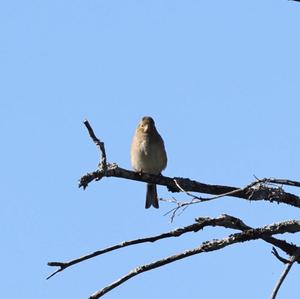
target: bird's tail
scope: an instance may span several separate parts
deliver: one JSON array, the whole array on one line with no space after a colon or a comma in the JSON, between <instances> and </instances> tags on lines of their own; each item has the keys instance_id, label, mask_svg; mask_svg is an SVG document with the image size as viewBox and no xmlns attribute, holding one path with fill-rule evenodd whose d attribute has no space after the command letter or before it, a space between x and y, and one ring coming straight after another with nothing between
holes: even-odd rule
<instances>
[{"instance_id":1,"label":"bird's tail","mask_svg":"<svg viewBox=\"0 0 300 299\"><path fill-rule=\"evenodd\" d=\"M146 199L145 208L147 209L151 207L152 206L156 208L159 208L158 198L157 193L157 189L155 184L147 184L147 188Z\"/></svg>"}]
</instances>

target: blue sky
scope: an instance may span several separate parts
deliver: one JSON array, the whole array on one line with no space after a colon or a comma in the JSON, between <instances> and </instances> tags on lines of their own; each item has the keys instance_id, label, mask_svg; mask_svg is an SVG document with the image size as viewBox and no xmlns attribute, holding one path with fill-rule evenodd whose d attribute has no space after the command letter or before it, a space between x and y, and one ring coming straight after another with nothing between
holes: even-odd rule
<instances>
[{"instance_id":1,"label":"blue sky","mask_svg":"<svg viewBox=\"0 0 300 299\"><path fill-rule=\"evenodd\" d=\"M1 260L3 277L1 291L3 298L10 298L79 299L84 298L141 264L197 246L203 241L227 236L232 231L213 228L178 239L137 246L105 255L70 268L48 281L44 278L53 270L46 266L48 261L64 261L121 241L159 233L192 223L195 217L204 216L214 217L224 213L239 217L253 227L288 219L300 219L296 208L263 202L250 203L240 199L225 198L189 208L172 223L164 214L173 207L163 202L160 209L144 210L145 184L112 178L91 184L85 191L77 188L78 179L87 172L96 169L99 154L82 124L85 118L89 119L96 133L105 143L109 162L117 162L121 167L130 168L129 150L132 136L138 121L144 115L152 115L165 141L169 162L165 175L187 177L208 183L244 186L253 180L253 176L287 178L299 181L300 141L299 121L300 47L300 3L288 1L163 1L85 1L73 0L15 1L0 2L0 123L2 139L1 154L1 201L0 222L2 235ZM108 294L105 298L215 298L236 299L268 298L283 266L271 254L271 246L258 241L229 247L224 250L192 257L136 277ZM292 298L299 289L299 268L293 267L277 298ZM160 196L166 198L171 196L164 187L159 187ZM300 236L281 236L298 244ZM175 195L179 199L186 199L185 195Z\"/></svg>"}]
</instances>

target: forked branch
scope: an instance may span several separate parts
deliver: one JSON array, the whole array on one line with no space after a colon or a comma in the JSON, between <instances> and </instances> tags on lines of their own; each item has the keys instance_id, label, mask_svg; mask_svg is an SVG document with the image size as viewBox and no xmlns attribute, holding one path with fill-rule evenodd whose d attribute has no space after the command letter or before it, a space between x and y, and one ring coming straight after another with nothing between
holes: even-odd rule
<instances>
[{"instance_id":1,"label":"forked branch","mask_svg":"<svg viewBox=\"0 0 300 299\"><path fill-rule=\"evenodd\" d=\"M46 278L48 279L60 272L71 266L111 251L117 250L125 247L149 242L153 243L153 242L167 238L175 237L179 237L183 234L190 232L197 232L205 227L210 226L220 226L226 228L234 229L244 231L248 231L249 234L253 229L238 218L224 214L216 218L204 217L197 218L193 224L154 236L148 237L125 241L120 243L91 253L70 261L66 262L49 262L48 264L49 266L60 267ZM297 249L297 247L283 240L277 239L271 236L263 236L262 239L267 242L270 243L284 251L286 253L290 255ZM270 232L274 227L278 231L277 227L282 226L289 229L287 232L294 232L300 229L300 222L294 221L295 222L290 222L290 225L286 226L287 221L282 223L270 225ZM294 228L291 224L294 223L295 227Z\"/></svg>"},{"instance_id":2,"label":"forked branch","mask_svg":"<svg viewBox=\"0 0 300 299\"><path fill-rule=\"evenodd\" d=\"M292 258L288 259L280 257L276 249L273 249L273 254L281 261L287 265L272 294L272 299L275 298L279 288L291 267L294 262L300 263L299 252L299 247L291 243L272 237L276 234L300 232L300 221L292 220L273 224L258 228L253 228L247 225L240 219L227 215L222 215L216 218L203 217L197 218L193 224L178 229L153 236L136 239L127 241L96 251L75 259L65 262L49 262L48 265L54 267L59 267L56 271L49 275L47 279L71 266L111 251L117 250L125 247L148 242L153 242L167 238L177 237L189 232L197 232L207 226L218 226L243 231L230 235L225 238L203 242L200 246L138 267L109 285L91 295L89 298L94 299L99 298L105 294L131 278L142 273L168 264L187 257L205 252L218 250L233 244L252 240L261 239L280 249ZM254 201L261 200L265 200L271 202L284 203L299 208L300 206L300 198L296 195L284 191L282 187L284 185L296 187L300 187L300 182L283 179L270 178L258 179L244 187L240 188L229 186L205 184L188 178L157 176L144 173L142 174L118 167L118 165L107 163L105 148L104 143L97 138L89 122L85 119L84 123L91 138L98 148L100 152L100 158L97 170L82 176L79 183L79 187L85 188L93 181L98 181L105 177L116 177L165 186L172 192L183 192L193 199L191 201L185 202L171 201L178 206L171 210L174 217L177 210L182 208L184 209L189 205L228 196ZM190 192L209 194L213 196L205 197L196 195Z\"/></svg>"},{"instance_id":3,"label":"forked branch","mask_svg":"<svg viewBox=\"0 0 300 299\"><path fill-rule=\"evenodd\" d=\"M296 232L300 230L300 221L288 221L279 223L266 226L262 228L254 229L247 230L241 233L237 233L230 235L226 238L220 239L204 242L198 247L191 249L185 251L148 264L141 265L132 270L127 274L110 284L98 291L97 291L90 296L89 299L97 299L101 297L108 292L127 281L135 276L147 271L172 263L181 259L205 252L208 252L218 250L233 244L263 238L269 237L274 234L279 234L288 231L292 232Z\"/></svg>"},{"instance_id":4,"label":"forked branch","mask_svg":"<svg viewBox=\"0 0 300 299\"><path fill-rule=\"evenodd\" d=\"M79 182L79 187L86 188L93 180L98 181L105 177L115 177L143 182L152 183L158 185L166 186L170 192L193 192L217 195L217 198L225 196L230 196L253 201L264 200L271 202L283 203L300 208L300 198L293 194L284 191L281 186L270 186L270 183L278 185L286 185L300 187L300 182L282 179L266 178L257 180L247 186L247 188L241 188L229 186L206 184L187 178L159 176L144 173L142 174L119 167L117 164L110 164L106 162L105 146L95 135L87 119L84 123L88 130L90 136L100 150L101 154L101 161L97 170L86 174L82 176Z\"/></svg>"},{"instance_id":5,"label":"forked branch","mask_svg":"<svg viewBox=\"0 0 300 299\"><path fill-rule=\"evenodd\" d=\"M270 299L275 299L280 288L283 282L290 270L293 265L296 261L299 261L300 249L300 247L298 247L295 251L293 255L292 254L290 258L288 262L287 260L286 266L283 271L278 280L272 292Z\"/></svg>"}]
</instances>

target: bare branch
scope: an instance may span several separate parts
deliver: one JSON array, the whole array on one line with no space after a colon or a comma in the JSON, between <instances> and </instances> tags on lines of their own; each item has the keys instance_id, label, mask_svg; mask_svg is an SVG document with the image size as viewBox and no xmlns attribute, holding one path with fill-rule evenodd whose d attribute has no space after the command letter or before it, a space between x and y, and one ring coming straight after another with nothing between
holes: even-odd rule
<instances>
[{"instance_id":1,"label":"bare branch","mask_svg":"<svg viewBox=\"0 0 300 299\"><path fill-rule=\"evenodd\" d=\"M96 180L100 180L104 177L115 177L160 185L165 186L172 192L178 192L182 191L175 184L174 180L187 192L196 192L223 196L228 193L234 197L255 201L264 200L271 202L283 203L300 208L300 198L293 194L284 191L280 188L273 188L262 185L257 188L252 187L247 190L230 186L206 184L185 178L174 178L163 176L158 176L144 173L142 174L118 167L116 164L108 165L107 171L97 170L91 173L88 173L81 178L79 183L79 187L86 188L91 181Z\"/></svg>"},{"instance_id":2,"label":"bare branch","mask_svg":"<svg viewBox=\"0 0 300 299\"><path fill-rule=\"evenodd\" d=\"M222 221L218 221L219 218L212 219L210 218L203 218L201 217L196 219L197 222L202 223L204 220L207 224L207 219L210 219L210 222L211 226L221 226L227 228L235 229L243 231L249 231L253 230L253 228L247 225L241 220L238 218L228 215L224 214L226 215L221 215L224 217ZM289 243L284 240L282 240L275 238L271 236L264 236L266 237L261 237L261 239L279 248L286 253L290 255L297 249L297 246ZM275 225L279 225L277 224L272 224Z\"/></svg>"},{"instance_id":3,"label":"bare branch","mask_svg":"<svg viewBox=\"0 0 300 299\"><path fill-rule=\"evenodd\" d=\"M280 261L285 264L289 262L290 261L280 256L278 252L275 247L272 247L272 254Z\"/></svg>"},{"instance_id":4,"label":"bare branch","mask_svg":"<svg viewBox=\"0 0 300 299\"><path fill-rule=\"evenodd\" d=\"M73 265L92 258L103 254L112 251L129 246L144 243L150 242L152 243L159 240L166 238L174 237L178 237L185 233L190 232L196 232L203 228L203 226L196 222L194 224L168 232L163 233L159 235L148 237L131 240L122 242L118 244L102 249L81 257L67 262L49 262L48 265L49 266L61 267L46 278L49 279L51 277L69 267Z\"/></svg>"},{"instance_id":5,"label":"bare branch","mask_svg":"<svg viewBox=\"0 0 300 299\"><path fill-rule=\"evenodd\" d=\"M281 249L293 259L287 260L279 256L277 250L273 247L273 254L281 261L288 264L287 270L283 273L277 292L288 272L292 263L296 262L300 263L299 254L295 255L299 248L295 245L273 237L272 235L287 232L294 233L300 231L300 221L287 221L273 224L260 228L255 229L248 226L239 219L228 215L222 215L217 218L198 218L195 223L190 225L173 231L150 237L126 241L116 245L102 249L76 259L66 262L48 262L49 266L59 267L56 271L51 274L47 279L73 265L102 254L128 246L148 242L154 242L161 239L172 237L177 237L188 232L196 232L202 229L206 226L221 226L228 228L241 230L243 232L233 234L223 239L209 241L202 243L199 247L182 252L148 264L137 267L121 278L90 296L90 299L98 298L133 277L139 274L165 265L186 257L201 253L220 249L227 246L237 243L257 239L261 239ZM300 187L300 182L284 179L268 178L258 179L244 187L240 188L229 186L205 184L188 178L158 176L145 173L141 174L125 169L121 168L116 164L107 164L104 143L99 140L95 135L87 119L84 123L88 130L90 136L99 149L101 154L98 169L81 177L79 184L84 190L93 180L98 181L105 177L115 177L166 186L170 192L183 192L192 197L191 201L185 202L180 202L175 199L171 201L178 206L171 210L173 219L180 208L182 211L192 204L212 200L227 196L231 196L252 201L265 200L271 202L283 203L300 208L300 198L293 194L284 191L282 185ZM196 196L192 192L203 193L213 195L209 197Z\"/></svg>"},{"instance_id":6,"label":"bare branch","mask_svg":"<svg viewBox=\"0 0 300 299\"><path fill-rule=\"evenodd\" d=\"M183 205L192 204L199 202L203 202L212 200L226 196L231 196L239 192L244 191L260 183L260 181L256 181L249 184L245 187L233 190L225 193L210 197L205 198L203 197L199 197L195 195L190 193L182 188L175 178L174 181L176 185L179 189L180 191L185 193L189 196L196 200L188 203L184 203Z\"/></svg>"},{"instance_id":7,"label":"bare branch","mask_svg":"<svg viewBox=\"0 0 300 299\"><path fill-rule=\"evenodd\" d=\"M101 152L101 162L99 162L99 169L95 171L82 176L79 182L79 187L86 188L90 182L100 180L104 177L115 177L166 186L171 192L196 192L215 195L217 196L208 200L226 196L232 196L252 200L264 200L272 202L283 203L300 208L300 198L293 194L284 192L282 188L275 188L267 187L265 184L269 183L282 184L300 187L300 182L281 179L277 180L273 178L257 180L244 188L239 188L228 186L204 184L187 178L171 178L169 177L152 175L144 173L142 174L121 168L114 164L108 164L106 160L106 156L104 143L97 138L91 126L87 120L85 119L84 124L88 130L90 136ZM205 201L205 199L198 197L194 197L199 199L199 201Z\"/></svg>"},{"instance_id":8,"label":"bare branch","mask_svg":"<svg viewBox=\"0 0 300 299\"><path fill-rule=\"evenodd\" d=\"M268 178L263 178L265 179L261 179L261 181L267 182L275 184L291 186L296 187L300 187L300 182L291 180L284 179ZM300 0L299 1L300 3Z\"/></svg>"},{"instance_id":9,"label":"bare branch","mask_svg":"<svg viewBox=\"0 0 300 299\"><path fill-rule=\"evenodd\" d=\"M199 203L216 199L221 198L227 196L234 196L235 193L246 191L250 193L248 197L249 200L251 200L253 194L253 190L257 189L257 184L259 189L260 188L262 183L262 180L257 180L253 182L242 188L237 189L225 193L210 197L200 197L193 194L183 189L177 181L175 178L174 181L176 185L180 191L185 193L189 196L192 197L192 201L178 201L175 199L172 200L172 202L176 203L177 207L176 207L172 209L164 215L167 215L171 213L172 213L171 218L171 222L173 222L177 212L181 209L185 210L188 206ZM252 187L255 189L251 189Z\"/></svg>"},{"instance_id":10,"label":"bare branch","mask_svg":"<svg viewBox=\"0 0 300 299\"><path fill-rule=\"evenodd\" d=\"M46 278L48 279L67 268L71 266L81 262L103 254L112 251L129 246L149 242L153 243L153 242L167 238L174 237L178 237L185 233L192 232L197 232L205 227L210 226L221 226L226 228L235 229L243 231L249 231L254 230L245 224L239 219L235 217L224 214L216 218L203 217L197 218L195 223L172 231L149 237L141 238L122 242L118 244L99 250L76 259L66 262L49 262L47 266L51 266L60 267ZM296 249L297 247L288 243L285 241L274 238L270 236L266 236L261 238L269 243L281 249L288 254L292 254ZM273 225L282 225L282 223L278 223ZM299 231L300 229L300 222L299 224ZM283 222L284 224L287 222Z\"/></svg>"},{"instance_id":11,"label":"bare branch","mask_svg":"<svg viewBox=\"0 0 300 299\"><path fill-rule=\"evenodd\" d=\"M96 136L88 120L84 120L84 122L83 122L86 127L91 138L96 145L99 149L101 154L100 161L98 167L104 171L107 169L107 165L105 148L104 143L99 140Z\"/></svg>"},{"instance_id":12,"label":"bare branch","mask_svg":"<svg viewBox=\"0 0 300 299\"><path fill-rule=\"evenodd\" d=\"M272 292L270 299L275 299L280 288L284 280L289 272L295 261L297 261L298 258L300 254L300 247L298 247L294 254L294 255L291 256L290 259L287 264L275 286Z\"/></svg>"},{"instance_id":13,"label":"bare branch","mask_svg":"<svg viewBox=\"0 0 300 299\"><path fill-rule=\"evenodd\" d=\"M150 270L160 267L184 258L205 252L213 251L221 249L225 247L233 244L257 239L267 237L271 235L286 232L286 231L295 232L300 230L300 221L286 221L280 223L269 225L262 228L247 230L243 232L230 235L224 239L220 239L209 241L203 243L198 247L170 256L160 260L155 261L151 263L139 266L131 271L127 274L115 281L109 285L91 295L88 299L96 299L102 297L103 295L137 275Z\"/></svg>"}]
</instances>

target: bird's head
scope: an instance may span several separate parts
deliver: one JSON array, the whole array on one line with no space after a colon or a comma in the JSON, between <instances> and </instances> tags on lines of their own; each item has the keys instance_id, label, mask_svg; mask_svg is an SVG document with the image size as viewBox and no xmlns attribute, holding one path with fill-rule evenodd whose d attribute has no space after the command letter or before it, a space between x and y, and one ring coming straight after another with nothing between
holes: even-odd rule
<instances>
[{"instance_id":1,"label":"bird's head","mask_svg":"<svg viewBox=\"0 0 300 299\"><path fill-rule=\"evenodd\" d=\"M150 117L148 116L146 116L142 118L139 124L138 129L140 131L147 134L153 132L155 129L155 124L154 120Z\"/></svg>"}]
</instances>

